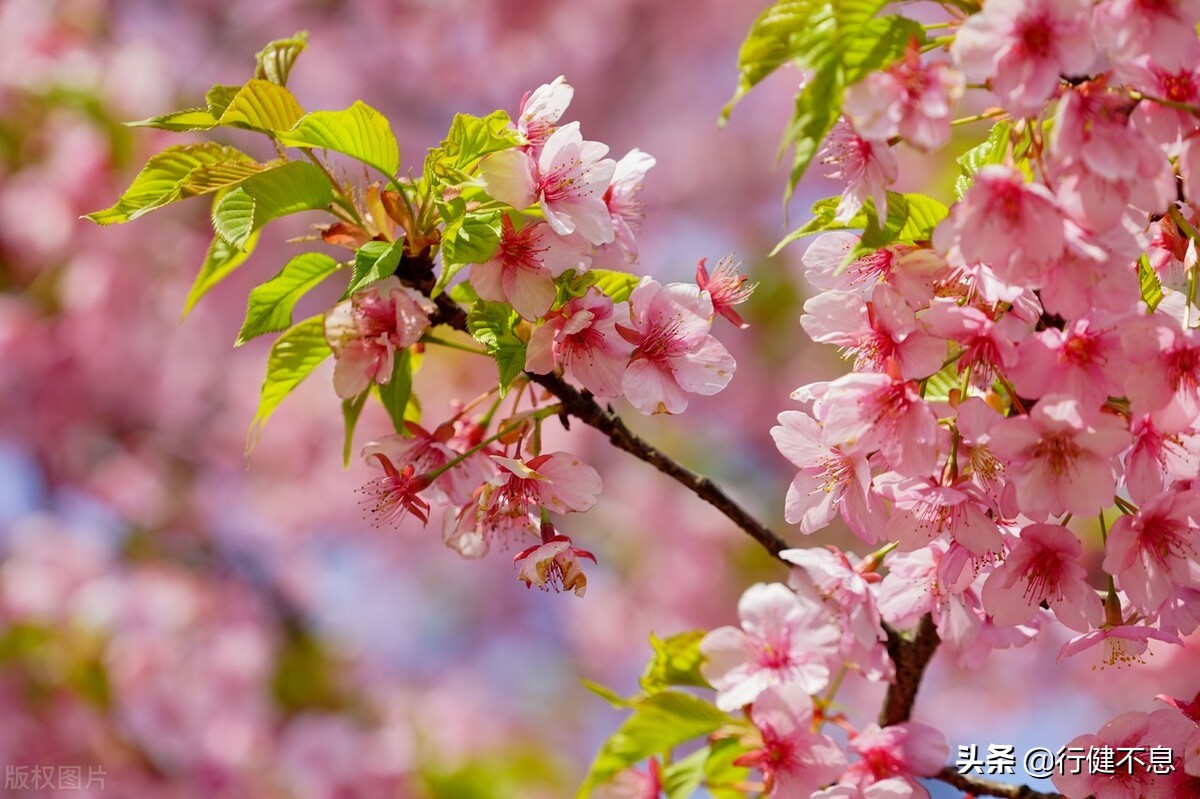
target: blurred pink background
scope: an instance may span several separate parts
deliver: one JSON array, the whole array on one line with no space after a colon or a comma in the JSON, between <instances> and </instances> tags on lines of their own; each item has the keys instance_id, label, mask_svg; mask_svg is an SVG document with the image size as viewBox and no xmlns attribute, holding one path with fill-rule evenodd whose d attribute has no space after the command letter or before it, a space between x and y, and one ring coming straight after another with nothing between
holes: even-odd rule
<instances>
[{"instance_id":1,"label":"blurred pink background","mask_svg":"<svg viewBox=\"0 0 1200 799\"><path fill-rule=\"evenodd\" d=\"M851 542L839 530L804 542L780 518L790 470L767 434L794 386L838 373L837 353L809 344L797 324L804 292L797 247L765 257L786 229L780 200L786 175L773 161L798 75L785 70L750 96L721 131L716 116L733 88L737 48L758 4L699 0L540 1L394 0L2 0L0 7L0 733L5 796L558 798L572 796L595 749L621 717L578 683L582 676L630 693L649 652L647 637L729 622L745 586L785 575L723 518L665 478L584 429L559 438L599 468L606 485L597 509L573 519L572 537L599 556L584 599L525 591L504 552L470 563L441 545L439 526L374 529L364 519L354 490L374 474L357 460L343 471L341 419L327 364L287 401L266 428L248 465L243 453L269 342L233 349L248 289L270 277L303 245L283 242L314 220L300 217L267 234L251 261L180 322L182 302L210 238L204 201L173 206L129 226L101 229L77 218L112 202L148 155L179 137L118 124L197 104L210 84L243 82L264 42L307 28L311 42L288 83L306 109L342 108L361 98L390 117L408 168L442 138L454 112L514 111L524 92L563 73L577 89L569 116L619 156L635 145L659 158L646 183L641 270L662 280L690 279L697 259L734 253L761 285L746 309L750 331L718 330L740 361L733 385L717 398L695 398L684 417L646 419L621 406L634 427L687 465L705 471L795 543ZM942 726L955 744L1025 741L1053 747L1170 687L1052 667L1056 641L1046 641L972 675L939 665L917 715ZM429 419L445 415L452 397L473 398L493 376L468 358L428 362L416 381ZM1013 703L1012 696L1060 697L1065 717L1050 726ZM833 186L814 175L791 207L793 223ZM388 421L374 407L359 425L359 443L388 432ZM318 312L337 298L333 286L304 298L297 319ZM102 785L62 788L63 766L102 776ZM1164 652L1149 669L1168 676L1195 657ZM27 779L42 767L55 769L55 788ZM921 163L911 162L907 181L926 176Z\"/></svg>"}]
</instances>

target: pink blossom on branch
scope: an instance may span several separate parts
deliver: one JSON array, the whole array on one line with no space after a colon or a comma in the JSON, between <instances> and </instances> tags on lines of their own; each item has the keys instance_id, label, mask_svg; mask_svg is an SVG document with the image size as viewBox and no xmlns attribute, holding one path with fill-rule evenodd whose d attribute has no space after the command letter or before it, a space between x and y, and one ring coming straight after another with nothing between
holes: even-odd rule
<instances>
[{"instance_id":1,"label":"pink blossom on branch","mask_svg":"<svg viewBox=\"0 0 1200 799\"><path fill-rule=\"evenodd\" d=\"M836 212L836 220L848 223L864 206L868 198L872 199L878 218L883 221L887 216L887 186L898 178L898 164L895 154L886 141L869 140L858 134L849 123L842 120L837 123L827 136L817 155L820 163L834 167L826 176L845 184Z\"/></svg>"},{"instance_id":2,"label":"pink blossom on branch","mask_svg":"<svg viewBox=\"0 0 1200 799\"><path fill-rule=\"evenodd\" d=\"M510 217L503 215L501 234L495 257L485 263L472 265L470 269L470 282L482 299L509 303L524 319L535 320L550 310L556 295L554 279L568 271L586 268L590 262L587 245L557 235L546 222L527 223L519 230L515 229Z\"/></svg>"},{"instance_id":3,"label":"pink blossom on branch","mask_svg":"<svg viewBox=\"0 0 1200 799\"><path fill-rule=\"evenodd\" d=\"M945 145L950 137L952 104L963 95L965 82L962 73L947 62L921 63L919 49L915 44L909 47L904 60L886 70L870 73L865 79L845 89L844 111L856 130L867 139L885 142L897 136L923 150L936 150Z\"/></svg>"},{"instance_id":4,"label":"pink blossom on branch","mask_svg":"<svg viewBox=\"0 0 1200 799\"><path fill-rule=\"evenodd\" d=\"M796 683L766 688L754 702L749 714L761 737L762 745L739 757L734 764L758 768L765 777L765 797L776 799L807 799L814 791L836 779L846 765L846 756L832 738L812 731L813 710L812 701L807 691Z\"/></svg>"},{"instance_id":5,"label":"pink blossom on branch","mask_svg":"<svg viewBox=\"0 0 1200 799\"><path fill-rule=\"evenodd\" d=\"M560 235L565 236L577 232L591 244L600 245L614 241L615 231L611 215L604 198L615 171L616 162L605 157L609 147L598 142L583 140L576 121L557 129L547 140L536 160L520 149L505 150L485 157L480 163L479 170L485 188L491 196L520 212L537 203L550 226Z\"/></svg>"},{"instance_id":6,"label":"pink blossom on branch","mask_svg":"<svg viewBox=\"0 0 1200 799\"><path fill-rule=\"evenodd\" d=\"M398 278L389 277L357 293L328 311L325 317L325 336L335 356L334 386L338 396L347 399L357 397L373 383L387 385L392 378L394 350L406 348L417 342L426 330L435 307L429 299L413 289L401 285Z\"/></svg>"},{"instance_id":7,"label":"pink blossom on branch","mask_svg":"<svg viewBox=\"0 0 1200 799\"><path fill-rule=\"evenodd\" d=\"M628 303L615 303L594 287L581 297L574 298L547 316L545 323L534 331L528 343L525 369L536 374L548 374L559 366L596 396L608 398L620 396L624 372L634 348L615 330L618 320L628 317Z\"/></svg>"},{"instance_id":8,"label":"pink blossom on branch","mask_svg":"<svg viewBox=\"0 0 1200 799\"><path fill-rule=\"evenodd\" d=\"M1042 603L1046 602L1059 621L1070 628L1085 632L1100 623L1103 617L1101 601L1095 590L1086 581L1086 570L1081 562L1082 548L1077 538L1065 527L1048 524L1033 524L1023 529L1017 542L1000 566L988 577L982 592L984 606L997 624L1007 626L1023 624L1033 619Z\"/></svg>"},{"instance_id":9,"label":"pink blossom on branch","mask_svg":"<svg viewBox=\"0 0 1200 799\"><path fill-rule=\"evenodd\" d=\"M523 96L515 125L518 131L535 151L541 147L554 131L557 124L566 110L574 96L574 87L565 81L565 77L561 75L548 84L544 84Z\"/></svg>"},{"instance_id":10,"label":"pink blossom on branch","mask_svg":"<svg viewBox=\"0 0 1200 799\"><path fill-rule=\"evenodd\" d=\"M737 327L743 329L749 326L735 310L734 306L741 304L749 298L757 284L745 285L749 277L739 273L739 265L729 255L720 259L711 276L706 267L706 259L701 257L696 270L696 282L700 289L708 293L713 303L714 311L725 318Z\"/></svg>"},{"instance_id":11,"label":"pink blossom on branch","mask_svg":"<svg viewBox=\"0 0 1200 799\"><path fill-rule=\"evenodd\" d=\"M712 298L695 285L671 284L664 286L646 276L633 291L629 300L630 325L616 324L617 332L635 348L622 380L622 392L635 408L645 414L682 412L688 405L688 394L712 395L723 389L732 378L737 364L722 344L710 334L713 312Z\"/></svg>"},{"instance_id":12,"label":"pink blossom on branch","mask_svg":"<svg viewBox=\"0 0 1200 799\"><path fill-rule=\"evenodd\" d=\"M909 791L908 796L923 797L929 795L916 781L916 777L930 777L940 772L948 760L950 751L946 736L940 730L923 723L910 721L881 728L873 724L851 737L848 747L862 758L849 766L839 781L862 788L885 780L900 779L907 783Z\"/></svg>"}]
</instances>

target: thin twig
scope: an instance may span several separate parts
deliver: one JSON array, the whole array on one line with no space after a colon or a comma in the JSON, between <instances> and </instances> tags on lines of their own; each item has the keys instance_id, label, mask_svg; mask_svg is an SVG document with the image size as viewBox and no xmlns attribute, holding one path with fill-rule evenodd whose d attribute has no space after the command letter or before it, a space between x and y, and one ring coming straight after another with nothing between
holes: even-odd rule
<instances>
[{"instance_id":1,"label":"thin twig","mask_svg":"<svg viewBox=\"0 0 1200 799\"><path fill-rule=\"evenodd\" d=\"M1064 799L1063 795L1055 792L1040 792L1027 785L1007 784L983 778L960 774L952 767L946 767L934 778L974 796L992 796L1004 799Z\"/></svg>"}]
</instances>

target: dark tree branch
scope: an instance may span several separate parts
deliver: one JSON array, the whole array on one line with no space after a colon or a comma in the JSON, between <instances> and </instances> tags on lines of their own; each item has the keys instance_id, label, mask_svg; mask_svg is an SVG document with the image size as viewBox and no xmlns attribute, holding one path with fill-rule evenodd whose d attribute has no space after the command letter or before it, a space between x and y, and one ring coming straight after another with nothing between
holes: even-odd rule
<instances>
[{"instance_id":1,"label":"dark tree branch","mask_svg":"<svg viewBox=\"0 0 1200 799\"><path fill-rule=\"evenodd\" d=\"M974 796L992 796L1004 799L1064 799L1063 794L1040 792L1026 785L1009 784L972 776L960 774L952 767L945 767L935 778Z\"/></svg>"},{"instance_id":2,"label":"dark tree branch","mask_svg":"<svg viewBox=\"0 0 1200 799\"><path fill-rule=\"evenodd\" d=\"M889 625L884 625L887 636L886 647L895 668L895 681L889 686L879 720L880 726L894 725L909 720L926 667L933 656L940 641L932 616L926 613L921 619L912 638L905 636Z\"/></svg>"},{"instance_id":3,"label":"dark tree branch","mask_svg":"<svg viewBox=\"0 0 1200 799\"><path fill-rule=\"evenodd\" d=\"M633 455L673 478L720 511L774 556L789 548L789 544L751 515L708 478L686 468L629 430L618 415L601 407L588 392L581 392L556 375L528 374L530 379L557 397L563 404L565 412L606 435L614 446Z\"/></svg>"}]
</instances>

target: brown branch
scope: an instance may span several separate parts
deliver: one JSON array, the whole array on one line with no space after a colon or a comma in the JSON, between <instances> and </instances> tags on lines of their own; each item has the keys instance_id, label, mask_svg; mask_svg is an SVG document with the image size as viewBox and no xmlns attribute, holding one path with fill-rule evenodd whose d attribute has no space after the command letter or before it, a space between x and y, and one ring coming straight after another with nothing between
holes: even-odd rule
<instances>
[{"instance_id":1,"label":"brown branch","mask_svg":"<svg viewBox=\"0 0 1200 799\"><path fill-rule=\"evenodd\" d=\"M930 613L921 618L913 637L907 637L889 625L883 625L887 636L886 647L895 668L895 679L888 689L879 720L880 726L887 726L901 723L909 719L926 668L941 641Z\"/></svg>"},{"instance_id":2,"label":"brown branch","mask_svg":"<svg viewBox=\"0 0 1200 799\"><path fill-rule=\"evenodd\" d=\"M1048 793L1038 791L1026 785L1009 784L972 776L960 774L952 767L947 767L933 777L974 796L992 796L1004 799L1064 799L1062 794L1052 792Z\"/></svg>"},{"instance_id":3,"label":"brown branch","mask_svg":"<svg viewBox=\"0 0 1200 799\"><path fill-rule=\"evenodd\" d=\"M528 374L529 378L556 396L563 404L565 412L606 435L615 447L633 455L673 478L720 511L774 556L789 548L789 544L751 515L708 478L686 468L629 430L618 415L601 407L587 391L581 392L556 375Z\"/></svg>"}]
</instances>

